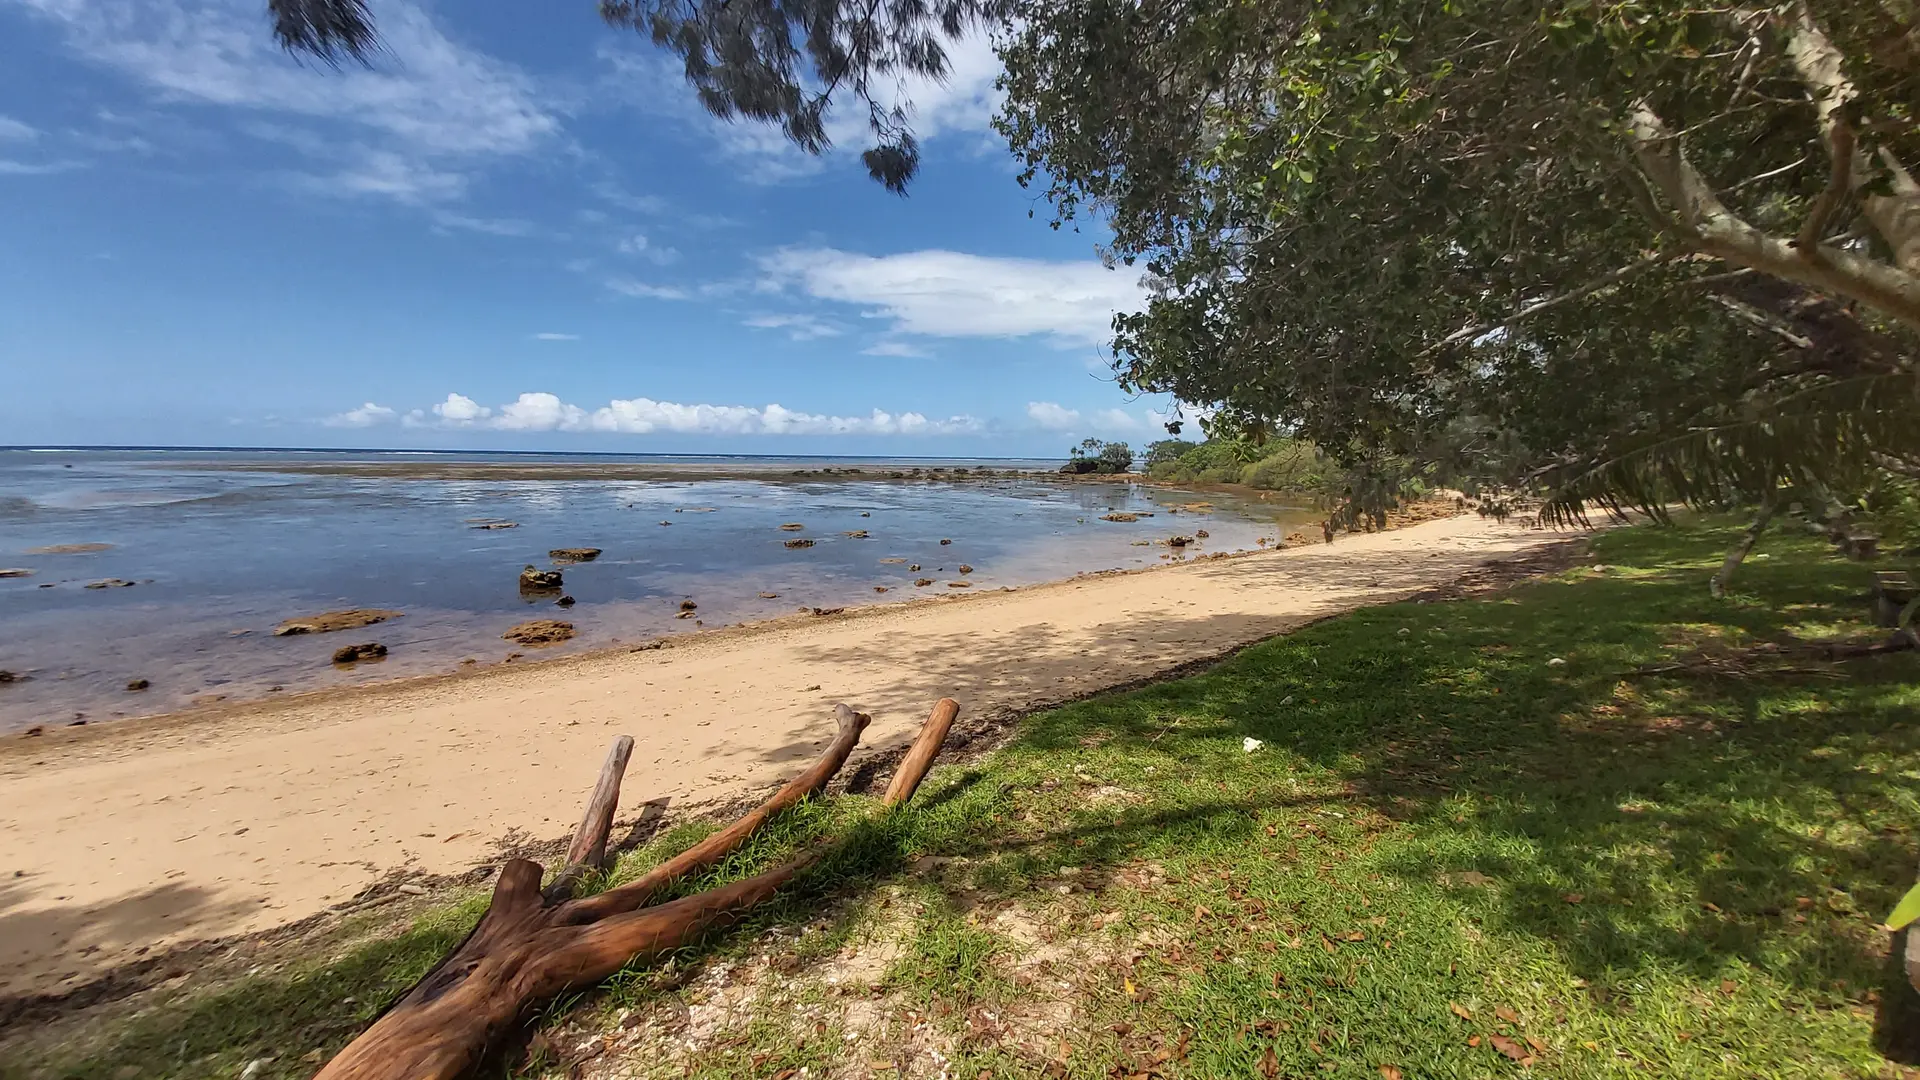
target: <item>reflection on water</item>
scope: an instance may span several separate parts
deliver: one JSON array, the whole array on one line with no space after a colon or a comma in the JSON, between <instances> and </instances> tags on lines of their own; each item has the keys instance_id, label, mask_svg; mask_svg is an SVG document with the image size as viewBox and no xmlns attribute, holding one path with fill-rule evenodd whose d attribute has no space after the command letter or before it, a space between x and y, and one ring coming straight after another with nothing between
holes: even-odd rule
<instances>
[{"instance_id":1,"label":"reflection on water","mask_svg":"<svg viewBox=\"0 0 1920 1080\"><path fill-rule=\"evenodd\" d=\"M1223 502L1204 515L1176 509L1194 496L1116 484L1061 483L1028 476L961 482L862 479L458 480L273 473L258 467L370 458L359 454L0 451L0 567L31 569L32 576L0 579L0 669L26 677L0 685L0 730L167 711L215 696L237 698L448 670L466 659L496 662L515 649L499 635L521 619L558 617L576 624L578 638L543 655L783 615L800 608L902 600L937 592L964 578L978 591L1161 562L1167 536L1207 530L1199 552L1239 550L1305 524L1305 512L1268 504ZM374 627L325 635L273 637L272 628L287 617L349 607L397 609L403 617ZM550 548L603 548L597 561L563 566L569 609L516 587L522 566L550 567ZM390 649L384 661L340 668L328 662L336 647L376 640ZM36 547L112 544L97 553L29 554ZM1154 514L1130 523L1100 521L1111 509ZM86 589L87 582L116 578L138 583L131 588ZM699 619L677 619L679 600L696 599ZM515 522L514 529L476 529L474 517ZM796 535L817 541L810 549L785 548ZM995 462L987 467L1032 469L1035 463Z\"/></svg>"}]
</instances>

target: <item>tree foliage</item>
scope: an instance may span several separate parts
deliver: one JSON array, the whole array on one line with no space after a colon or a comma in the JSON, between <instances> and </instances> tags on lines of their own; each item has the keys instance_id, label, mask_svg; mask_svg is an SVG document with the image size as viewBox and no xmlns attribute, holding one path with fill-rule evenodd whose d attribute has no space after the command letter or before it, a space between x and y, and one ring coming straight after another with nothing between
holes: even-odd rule
<instances>
[{"instance_id":1,"label":"tree foliage","mask_svg":"<svg viewBox=\"0 0 1920 1080\"><path fill-rule=\"evenodd\" d=\"M1561 489L1560 510L1575 513L1579 496L1656 506L1668 498L1707 499L1802 481L1839 482L1873 455L1913 447L1913 331L1920 319L1920 189L1902 164L1916 155L1916 30L1905 10L1867 0L1760 9L1643 0L1627 4L1476 2L1070 0L1038 10L1006 49L1008 102L999 124L1063 220L1092 213L1113 226L1115 257L1142 265L1155 292L1146 310L1116 321L1116 364L1124 386L1220 406L1213 426L1299 433L1351 463L1415 460L1506 481L1546 480ZM1868 393L1887 421L1839 413L1865 404Z\"/></svg>"},{"instance_id":2,"label":"tree foliage","mask_svg":"<svg viewBox=\"0 0 1920 1080\"><path fill-rule=\"evenodd\" d=\"M1062 472L1073 474L1119 474L1128 472L1132 465L1134 454L1130 446L1123 442L1109 442L1094 438L1088 438L1070 449L1069 460L1062 468Z\"/></svg>"}]
</instances>

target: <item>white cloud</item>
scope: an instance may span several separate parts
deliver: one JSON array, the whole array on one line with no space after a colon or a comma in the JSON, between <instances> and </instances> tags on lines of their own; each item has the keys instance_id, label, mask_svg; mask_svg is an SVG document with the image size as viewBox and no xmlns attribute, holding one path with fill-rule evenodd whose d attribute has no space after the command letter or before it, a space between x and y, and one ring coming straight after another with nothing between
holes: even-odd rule
<instances>
[{"instance_id":1,"label":"white cloud","mask_svg":"<svg viewBox=\"0 0 1920 1080\"><path fill-rule=\"evenodd\" d=\"M395 409L368 402L357 408L327 418L322 421L326 426L337 427L364 428L392 421L396 416Z\"/></svg>"},{"instance_id":2,"label":"white cloud","mask_svg":"<svg viewBox=\"0 0 1920 1080\"><path fill-rule=\"evenodd\" d=\"M671 264L679 259L680 253L674 248L655 245L643 234L636 233L618 240L616 248L621 254L642 257L660 266Z\"/></svg>"},{"instance_id":3,"label":"white cloud","mask_svg":"<svg viewBox=\"0 0 1920 1080\"><path fill-rule=\"evenodd\" d=\"M551 393L536 392L521 394L515 401L501 406L489 425L501 430L526 431L579 430L585 426L586 412L578 407L567 404Z\"/></svg>"},{"instance_id":4,"label":"white cloud","mask_svg":"<svg viewBox=\"0 0 1920 1080\"><path fill-rule=\"evenodd\" d=\"M29 141L36 139L40 133L37 129L23 122L0 113L0 140Z\"/></svg>"},{"instance_id":5,"label":"white cloud","mask_svg":"<svg viewBox=\"0 0 1920 1080\"><path fill-rule=\"evenodd\" d=\"M912 358L925 358L931 355L928 351L909 342L892 339L882 339L862 350L864 355Z\"/></svg>"},{"instance_id":6,"label":"white cloud","mask_svg":"<svg viewBox=\"0 0 1920 1080\"><path fill-rule=\"evenodd\" d=\"M492 415L492 409L480 405L474 400L457 393L449 393L444 401L432 406L432 412L446 422L454 424L464 424L486 419Z\"/></svg>"},{"instance_id":7,"label":"white cloud","mask_svg":"<svg viewBox=\"0 0 1920 1080\"><path fill-rule=\"evenodd\" d=\"M1138 418L1117 408L1096 411L1088 414L1050 402L1028 402L1026 410L1027 418L1041 428L1058 431L1097 430L1113 433L1125 433L1140 430L1144 423Z\"/></svg>"},{"instance_id":8,"label":"white cloud","mask_svg":"<svg viewBox=\"0 0 1920 1080\"><path fill-rule=\"evenodd\" d=\"M675 286L660 286L625 278L611 278L604 283L608 289L622 295L638 298L676 301L687 300L692 297L692 293L686 289Z\"/></svg>"},{"instance_id":9,"label":"white cloud","mask_svg":"<svg viewBox=\"0 0 1920 1080\"><path fill-rule=\"evenodd\" d=\"M563 341L580 341L580 335L568 333L548 332L541 332L533 335L534 340L558 342Z\"/></svg>"},{"instance_id":10,"label":"white cloud","mask_svg":"<svg viewBox=\"0 0 1920 1080\"><path fill-rule=\"evenodd\" d=\"M764 287L774 291L796 289L815 298L861 305L892 321L896 332L948 337L1016 337L1046 335L1063 345L1105 344L1114 312L1135 310L1143 303L1143 290L1129 272L1108 270L1097 261L1064 262L979 256L939 249L876 257L823 248L788 248L760 258Z\"/></svg>"},{"instance_id":11,"label":"white cloud","mask_svg":"<svg viewBox=\"0 0 1920 1080\"><path fill-rule=\"evenodd\" d=\"M0 175L45 175L61 173L85 167L85 163L71 160L60 160L45 162L28 162L0 159Z\"/></svg>"},{"instance_id":12,"label":"white cloud","mask_svg":"<svg viewBox=\"0 0 1920 1080\"><path fill-rule=\"evenodd\" d=\"M531 79L514 67L459 45L442 34L422 8L402 0L381 4L378 11L385 53L370 70L352 67L329 73L316 72L279 52L266 31L257 0L13 0L58 26L73 52L146 86L162 102L224 107L288 121L326 144L326 165L346 164L328 175L299 178L304 188L332 186L342 194L377 195L412 201L445 200L464 192L463 170L486 158L527 154L556 136L560 124L540 98Z\"/></svg>"},{"instance_id":13,"label":"white cloud","mask_svg":"<svg viewBox=\"0 0 1920 1080\"><path fill-rule=\"evenodd\" d=\"M402 419L408 426L477 427L520 432L593 432L635 434L669 433L719 435L925 435L977 433L985 428L980 421L964 414L937 420L916 412L892 413L877 409L864 416L838 416L800 412L773 403L762 407L731 405L683 404L646 398L616 399L592 411L565 402L552 393L529 392L494 410L455 392L432 408L433 421L424 410L413 410ZM327 422L339 426L366 426L393 418L394 410L370 404ZM368 419L346 420L367 413Z\"/></svg>"},{"instance_id":14,"label":"white cloud","mask_svg":"<svg viewBox=\"0 0 1920 1080\"><path fill-rule=\"evenodd\" d=\"M1043 428L1054 430L1069 430L1081 424L1081 414L1076 410L1069 409L1052 402L1029 402L1026 411L1029 419Z\"/></svg>"},{"instance_id":15,"label":"white cloud","mask_svg":"<svg viewBox=\"0 0 1920 1080\"><path fill-rule=\"evenodd\" d=\"M845 332L839 327L825 322L812 315L800 314L762 314L752 316L743 321L749 327L765 329L785 329L792 341L807 341L838 336Z\"/></svg>"},{"instance_id":16,"label":"white cloud","mask_svg":"<svg viewBox=\"0 0 1920 1080\"><path fill-rule=\"evenodd\" d=\"M431 217L434 223L443 229L457 229L504 237L529 237L541 235L542 229L534 223L520 219L482 218L436 210Z\"/></svg>"}]
</instances>

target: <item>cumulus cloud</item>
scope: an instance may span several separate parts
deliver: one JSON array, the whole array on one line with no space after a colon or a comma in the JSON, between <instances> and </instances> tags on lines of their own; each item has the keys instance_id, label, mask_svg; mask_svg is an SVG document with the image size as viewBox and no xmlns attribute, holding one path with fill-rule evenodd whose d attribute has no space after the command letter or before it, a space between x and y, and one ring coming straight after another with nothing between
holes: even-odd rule
<instances>
[{"instance_id":1,"label":"cumulus cloud","mask_svg":"<svg viewBox=\"0 0 1920 1080\"><path fill-rule=\"evenodd\" d=\"M569 403L548 392L528 392L495 409L454 392L428 412L414 409L403 420L410 426L475 427L504 431L535 432L594 432L632 434L671 433L713 435L942 435L977 433L985 426L973 417L962 415L938 419L915 412L892 413L877 408L862 416L839 416L796 411L774 403L763 406L684 404L641 397L614 400L592 411ZM395 417L394 410L370 404L345 416L370 413L368 420L349 423L336 417L341 426L366 426Z\"/></svg>"},{"instance_id":2,"label":"cumulus cloud","mask_svg":"<svg viewBox=\"0 0 1920 1080\"><path fill-rule=\"evenodd\" d=\"M1070 262L988 257L941 250L926 250L886 256L869 256L826 248L788 248L760 258L763 288L775 292L794 290L815 298L863 306L867 313L891 320L894 332L945 337L1022 337L1042 334L1063 345L1105 344L1115 312L1138 310L1145 296L1136 278L1092 260Z\"/></svg>"},{"instance_id":3,"label":"cumulus cloud","mask_svg":"<svg viewBox=\"0 0 1920 1080\"><path fill-rule=\"evenodd\" d=\"M396 416L396 411L391 408L368 402L357 408L325 418L323 422L326 426L352 428L365 428L392 421Z\"/></svg>"},{"instance_id":4,"label":"cumulus cloud","mask_svg":"<svg viewBox=\"0 0 1920 1080\"><path fill-rule=\"evenodd\" d=\"M765 329L785 329L790 339L796 341L807 341L838 336L844 332L840 327L827 323L812 315L800 314L758 314L744 320L744 324L750 327Z\"/></svg>"},{"instance_id":5,"label":"cumulus cloud","mask_svg":"<svg viewBox=\"0 0 1920 1080\"><path fill-rule=\"evenodd\" d=\"M1140 430L1144 426L1140 419L1117 408L1101 410L1086 414L1078 410L1065 407L1053 402L1036 401L1028 403L1026 410L1027 418L1041 428L1058 431L1097 430L1114 433L1125 433Z\"/></svg>"},{"instance_id":6,"label":"cumulus cloud","mask_svg":"<svg viewBox=\"0 0 1920 1080\"><path fill-rule=\"evenodd\" d=\"M444 401L432 406L432 412L446 422L454 424L465 424L486 419L492 415L492 409L480 405L474 400L458 393L449 393Z\"/></svg>"}]
</instances>

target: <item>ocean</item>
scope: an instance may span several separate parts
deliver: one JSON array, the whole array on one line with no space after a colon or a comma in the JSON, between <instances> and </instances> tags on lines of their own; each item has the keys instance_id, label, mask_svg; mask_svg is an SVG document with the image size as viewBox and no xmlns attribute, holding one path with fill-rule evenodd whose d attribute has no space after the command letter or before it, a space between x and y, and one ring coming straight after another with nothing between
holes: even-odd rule
<instances>
[{"instance_id":1,"label":"ocean","mask_svg":"<svg viewBox=\"0 0 1920 1080\"><path fill-rule=\"evenodd\" d=\"M1300 507L1118 483L1059 480L1053 462L1022 460L391 452L322 450L0 449L0 569L31 571L0 582L0 732L169 712L214 701L241 700L500 662L521 651L519 662L770 618L805 609L913 601L965 580L973 593L1258 546L1258 540L1307 527L1314 515ZM350 607L398 610L402 616L364 629L285 637L272 634L282 620ZM560 646L527 649L500 637L510 625L542 617L574 623L577 636ZM571 607L556 606L556 594L522 592L517 577L524 566L561 570ZM387 646L385 659L340 666L329 661L338 646L365 641ZM592 562L557 564L547 553L562 546L603 549ZM1210 535L1181 551L1163 541L1205 530ZM1112 511L1141 515L1133 522L1101 520ZM695 616L678 618L683 600L695 602Z\"/></svg>"}]
</instances>

